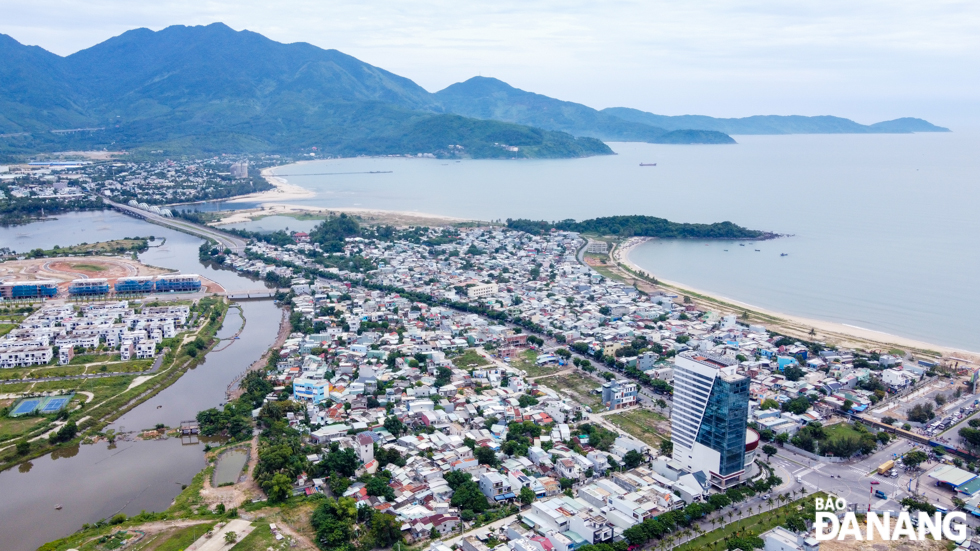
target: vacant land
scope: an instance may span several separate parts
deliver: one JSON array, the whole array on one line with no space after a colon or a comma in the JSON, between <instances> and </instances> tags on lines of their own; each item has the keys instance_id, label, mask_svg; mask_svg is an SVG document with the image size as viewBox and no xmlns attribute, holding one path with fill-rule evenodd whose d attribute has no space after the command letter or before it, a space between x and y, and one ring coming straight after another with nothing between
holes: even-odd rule
<instances>
[{"instance_id":1,"label":"vacant land","mask_svg":"<svg viewBox=\"0 0 980 551\"><path fill-rule=\"evenodd\" d=\"M670 423L662 414L653 411L642 409L633 409L628 411L604 416L606 420L655 449L657 449L662 441L670 436Z\"/></svg>"},{"instance_id":2,"label":"vacant land","mask_svg":"<svg viewBox=\"0 0 980 551\"><path fill-rule=\"evenodd\" d=\"M533 350L525 350L516 357L511 359L510 366L526 372L528 377L538 377L551 375L563 369L558 365L541 366L535 365L538 357L538 352Z\"/></svg>"},{"instance_id":3,"label":"vacant land","mask_svg":"<svg viewBox=\"0 0 980 551\"><path fill-rule=\"evenodd\" d=\"M453 364L457 367L463 369L469 369L481 367L489 364L490 362L473 349L466 349L463 354L452 359Z\"/></svg>"},{"instance_id":4,"label":"vacant land","mask_svg":"<svg viewBox=\"0 0 980 551\"><path fill-rule=\"evenodd\" d=\"M601 397L591 392L600 387L599 383L590 377L578 372L572 372L547 377L539 379L536 382L557 391L566 393L570 395L579 403L593 408L594 409L601 406Z\"/></svg>"}]
</instances>

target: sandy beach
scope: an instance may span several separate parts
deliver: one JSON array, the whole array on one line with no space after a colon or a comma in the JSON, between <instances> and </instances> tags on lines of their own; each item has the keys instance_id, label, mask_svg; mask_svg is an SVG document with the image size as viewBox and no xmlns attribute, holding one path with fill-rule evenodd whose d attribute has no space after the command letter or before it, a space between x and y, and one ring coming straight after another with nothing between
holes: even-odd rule
<instances>
[{"instance_id":1,"label":"sandy beach","mask_svg":"<svg viewBox=\"0 0 980 551\"><path fill-rule=\"evenodd\" d=\"M262 170L260 174L276 189L236 197L227 201L230 203L280 201L284 201L302 199L307 199L315 197L316 193L296 185L290 184L283 178L278 177L274 175L273 170L278 167L271 167Z\"/></svg>"},{"instance_id":2,"label":"sandy beach","mask_svg":"<svg viewBox=\"0 0 980 551\"><path fill-rule=\"evenodd\" d=\"M729 305L732 311L747 311L751 314L759 314L757 322L777 331L787 329L795 333L805 332L812 328L818 335L812 338L843 346L866 348L882 348L892 346L923 351L931 351L947 356L953 356L980 364L980 353L925 342L888 333L851 325L808 318L772 311L711 292L698 289L682 283L662 279L633 263L629 258L631 251L651 238L631 238L615 248L612 253L613 260L638 273L654 276L664 286L674 290L704 296Z\"/></svg>"},{"instance_id":3,"label":"sandy beach","mask_svg":"<svg viewBox=\"0 0 980 551\"><path fill-rule=\"evenodd\" d=\"M325 208L278 203L263 203L259 208L230 211L229 215L209 225L217 227L223 225L247 222L269 216L286 216L307 215L327 217L343 213L355 215L364 222L372 224L386 224L396 226L438 226L459 224L473 221L467 219L410 211L392 211L354 207Z\"/></svg>"}]
</instances>

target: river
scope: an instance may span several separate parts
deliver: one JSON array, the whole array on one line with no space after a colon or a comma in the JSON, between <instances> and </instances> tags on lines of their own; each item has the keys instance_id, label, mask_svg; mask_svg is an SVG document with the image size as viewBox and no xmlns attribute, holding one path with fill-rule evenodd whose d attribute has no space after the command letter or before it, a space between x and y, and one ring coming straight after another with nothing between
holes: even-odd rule
<instances>
[{"instance_id":1,"label":"river","mask_svg":"<svg viewBox=\"0 0 980 551\"><path fill-rule=\"evenodd\" d=\"M130 515L145 511L165 510L187 482L205 466L202 443L187 445L176 439L162 441L119 442L113 448L104 443L82 446L37 458L27 465L0 473L0 486L4 499L0 501L0 548L13 551L32 551L45 542L67 535L87 524L120 512ZM223 403L228 383L264 353L275 339L281 314L271 301L241 303L241 311L231 308L218 337L231 337L241 326L241 315L247 320L241 337L226 348L227 340L206 356L205 362L183 375L176 383L119 418L112 426L118 430L138 430L162 423L176 427L181 420L193 419L198 411ZM38 247L46 248L134 236L166 237L166 243L139 255L144 263L201 274L231 290L256 288L256 283L227 270L214 270L198 262L199 238L150 224L116 213L71 213L52 220L9 228L0 228L0 243L21 252ZM64 507L54 510L56 503Z\"/></svg>"},{"instance_id":2,"label":"river","mask_svg":"<svg viewBox=\"0 0 980 551\"><path fill-rule=\"evenodd\" d=\"M980 334L974 328L980 301L974 275L980 268L980 219L974 211L980 200L980 132L964 131L950 133L851 135L737 136L738 146L699 146L612 143L617 155L568 160L462 161L398 158L360 158L310 162L280 167L275 171L289 182L316 192L316 197L286 202L297 205L412 211L482 220L517 218L553 220L632 214L657 216L679 222L711 223L726 220L751 228L793 235L753 247L686 241L655 241L635 249L630 259L656 276L775 311L859 326L938 344L980 351ZM299 223L258 220L248 229L302 228ZM255 203L224 203L200 208L223 209L250 207Z\"/></svg>"}]
</instances>

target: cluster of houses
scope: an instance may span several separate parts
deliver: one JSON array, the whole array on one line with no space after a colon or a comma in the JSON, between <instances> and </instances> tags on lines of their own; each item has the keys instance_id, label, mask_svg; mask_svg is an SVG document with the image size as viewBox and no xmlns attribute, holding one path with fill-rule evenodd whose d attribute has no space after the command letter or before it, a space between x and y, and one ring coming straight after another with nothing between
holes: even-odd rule
<instances>
[{"instance_id":1,"label":"cluster of houses","mask_svg":"<svg viewBox=\"0 0 980 551\"><path fill-rule=\"evenodd\" d=\"M103 345L109 349L119 349L121 361L155 357L157 345L167 338L172 338L187 322L190 311L187 305L144 307L137 311L126 300L80 305L65 304L44 306L23 320L19 326L0 339L0 367L5 368L45 365L53 361L56 348L59 364L65 365L71 362L76 350L91 350Z\"/></svg>"}]
</instances>

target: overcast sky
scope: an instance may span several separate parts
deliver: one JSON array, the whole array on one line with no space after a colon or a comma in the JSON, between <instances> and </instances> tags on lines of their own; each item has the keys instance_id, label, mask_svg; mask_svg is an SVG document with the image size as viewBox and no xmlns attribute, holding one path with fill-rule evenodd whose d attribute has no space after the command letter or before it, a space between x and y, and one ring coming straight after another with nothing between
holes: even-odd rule
<instances>
[{"instance_id":1,"label":"overcast sky","mask_svg":"<svg viewBox=\"0 0 980 551\"><path fill-rule=\"evenodd\" d=\"M222 21L237 30L248 29L282 42L304 42L339 50L413 80L432 92L475 75L493 76L520 88L596 107L629 106L661 114L701 114L726 117L759 114L840 115L865 123L913 115L949 127L980 126L980 1L925 1L831 0L809 1L627 1L585 2L578 0L413 1L281 0L156 0L149 2L126 0L0 0L0 32L65 56L138 26L157 30L173 24L199 25Z\"/></svg>"}]
</instances>

